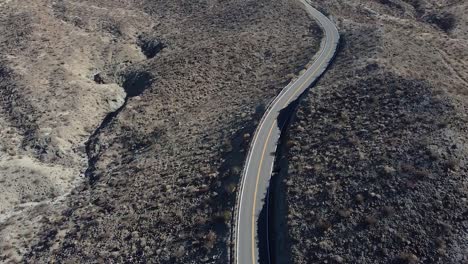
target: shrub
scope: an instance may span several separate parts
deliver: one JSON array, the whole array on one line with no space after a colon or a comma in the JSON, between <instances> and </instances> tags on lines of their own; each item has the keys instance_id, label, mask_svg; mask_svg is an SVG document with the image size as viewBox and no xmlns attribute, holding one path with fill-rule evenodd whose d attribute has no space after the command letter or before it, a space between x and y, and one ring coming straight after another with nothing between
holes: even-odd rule
<instances>
[{"instance_id":1,"label":"shrub","mask_svg":"<svg viewBox=\"0 0 468 264\"><path fill-rule=\"evenodd\" d=\"M378 220L375 216L371 215L367 216L364 219L364 223L367 225L372 226L370 225L375 225L378 221Z\"/></svg>"},{"instance_id":2,"label":"shrub","mask_svg":"<svg viewBox=\"0 0 468 264\"><path fill-rule=\"evenodd\" d=\"M415 255L411 253L401 253L398 257L397 259L398 263L410 264L414 264L418 262L419 260L416 255Z\"/></svg>"},{"instance_id":3,"label":"shrub","mask_svg":"<svg viewBox=\"0 0 468 264\"><path fill-rule=\"evenodd\" d=\"M332 226L332 224L328 221L323 219L319 219L317 223L317 227L323 231L325 231L329 230Z\"/></svg>"},{"instance_id":4,"label":"shrub","mask_svg":"<svg viewBox=\"0 0 468 264\"><path fill-rule=\"evenodd\" d=\"M454 158L449 158L451 159L447 160L446 164L446 168L452 170L456 170L459 164L458 160Z\"/></svg>"},{"instance_id":5,"label":"shrub","mask_svg":"<svg viewBox=\"0 0 468 264\"><path fill-rule=\"evenodd\" d=\"M231 211L227 210L224 211L216 213L213 217L215 221L227 223L229 223L231 219L232 213L231 215Z\"/></svg>"},{"instance_id":6,"label":"shrub","mask_svg":"<svg viewBox=\"0 0 468 264\"><path fill-rule=\"evenodd\" d=\"M395 213L395 209L393 207L389 206L384 206L382 210L384 215L386 216L390 216L394 214Z\"/></svg>"},{"instance_id":7,"label":"shrub","mask_svg":"<svg viewBox=\"0 0 468 264\"><path fill-rule=\"evenodd\" d=\"M450 13L446 12L442 12L440 13L432 13L427 16L425 20L429 23L434 25L436 26L445 32L449 32L455 27L456 23L456 19L454 15Z\"/></svg>"},{"instance_id":8,"label":"shrub","mask_svg":"<svg viewBox=\"0 0 468 264\"><path fill-rule=\"evenodd\" d=\"M232 183L231 183L225 186L225 188L226 192L229 193L234 193L236 189L236 184Z\"/></svg>"},{"instance_id":9,"label":"shrub","mask_svg":"<svg viewBox=\"0 0 468 264\"><path fill-rule=\"evenodd\" d=\"M212 249L214 246L216 242L217 236L215 232L211 230L210 230L207 235L205 235L204 239L205 245L204 243L205 248L210 249Z\"/></svg>"},{"instance_id":10,"label":"shrub","mask_svg":"<svg viewBox=\"0 0 468 264\"><path fill-rule=\"evenodd\" d=\"M351 215L351 211L347 209L340 209L339 211L338 209L338 214L343 218L347 218Z\"/></svg>"},{"instance_id":11,"label":"shrub","mask_svg":"<svg viewBox=\"0 0 468 264\"><path fill-rule=\"evenodd\" d=\"M355 196L355 200L359 203L363 203L365 199L365 198L362 194L358 194Z\"/></svg>"}]
</instances>

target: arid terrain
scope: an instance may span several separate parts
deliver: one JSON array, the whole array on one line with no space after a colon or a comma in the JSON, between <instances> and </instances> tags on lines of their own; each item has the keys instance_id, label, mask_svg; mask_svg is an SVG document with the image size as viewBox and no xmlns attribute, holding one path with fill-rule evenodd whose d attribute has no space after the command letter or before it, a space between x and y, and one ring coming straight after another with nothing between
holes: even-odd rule
<instances>
[{"instance_id":1,"label":"arid terrain","mask_svg":"<svg viewBox=\"0 0 468 264\"><path fill-rule=\"evenodd\" d=\"M334 18L341 33L341 46L334 63L319 83L302 100L285 141L288 164L280 169L289 171L282 179L288 210L287 222L292 263L468 263L468 50L467 19L468 5L466 1L401 0L357 1L338 1L311 1Z\"/></svg>"},{"instance_id":2,"label":"arid terrain","mask_svg":"<svg viewBox=\"0 0 468 264\"><path fill-rule=\"evenodd\" d=\"M0 263L228 263L232 258L232 219L239 179L252 134L269 101L306 66L317 51L323 34L296 0L100 0L0 0ZM468 263L468 16L468 2L461 0L312 0L311 4L335 21L341 35L340 46L333 63L320 81L302 97L281 142L275 199L282 200L285 226L281 243L282 261L293 263Z\"/></svg>"},{"instance_id":3,"label":"arid terrain","mask_svg":"<svg viewBox=\"0 0 468 264\"><path fill-rule=\"evenodd\" d=\"M230 257L230 228L236 188L250 136L267 103L307 64L318 48L321 33L295 0L260 0L150 1L124 0L120 1L62 0L0 0L0 167L0 262L5 263L183 263L227 263Z\"/></svg>"}]
</instances>

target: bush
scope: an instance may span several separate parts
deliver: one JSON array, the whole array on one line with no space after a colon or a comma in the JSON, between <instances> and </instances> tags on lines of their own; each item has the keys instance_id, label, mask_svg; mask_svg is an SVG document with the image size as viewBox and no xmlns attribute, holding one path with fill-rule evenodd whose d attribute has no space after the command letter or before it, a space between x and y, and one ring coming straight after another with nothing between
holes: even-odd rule
<instances>
[{"instance_id":1,"label":"bush","mask_svg":"<svg viewBox=\"0 0 468 264\"><path fill-rule=\"evenodd\" d=\"M418 260L417 256L411 253L403 253L399 255L397 261L398 259L398 263L411 264L413 264L418 263L419 259Z\"/></svg>"},{"instance_id":2,"label":"bush","mask_svg":"<svg viewBox=\"0 0 468 264\"><path fill-rule=\"evenodd\" d=\"M212 249L214 246L216 242L217 236L215 232L211 230L210 230L206 236L204 237L205 241L205 247L208 249Z\"/></svg>"},{"instance_id":3,"label":"bush","mask_svg":"<svg viewBox=\"0 0 468 264\"><path fill-rule=\"evenodd\" d=\"M456 19L454 15L450 13L446 12L441 12L443 13L432 13L427 16L425 20L427 22L436 26L445 32L449 32L455 27L456 23Z\"/></svg>"}]
</instances>

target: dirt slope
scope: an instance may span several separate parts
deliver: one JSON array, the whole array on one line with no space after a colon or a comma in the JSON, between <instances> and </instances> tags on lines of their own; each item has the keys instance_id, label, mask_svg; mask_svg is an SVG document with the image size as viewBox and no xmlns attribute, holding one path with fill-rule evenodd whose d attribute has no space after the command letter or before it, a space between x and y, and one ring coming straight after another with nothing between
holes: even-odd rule
<instances>
[{"instance_id":1,"label":"dirt slope","mask_svg":"<svg viewBox=\"0 0 468 264\"><path fill-rule=\"evenodd\" d=\"M289 173L284 182L289 210L288 223L293 263L411 263L466 263L468 259L468 159L468 112L467 57L468 45L466 19L467 4L462 1L411 1L383 0L379 1L312 1L315 5L320 6L335 18L342 34L342 47L334 64L316 88L312 89L301 104L289 135L288 146Z\"/></svg>"},{"instance_id":2,"label":"dirt slope","mask_svg":"<svg viewBox=\"0 0 468 264\"><path fill-rule=\"evenodd\" d=\"M169 1L86 1L12 1L0 1L1 96L2 149L0 156L2 169L1 180L10 184L1 185L2 194L10 198L1 204L3 220L0 226L0 261L35 263L97 263L103 261L165 263L227 263L228 256L230 216L234 200L234 193L249 136L266 103L305 65L318 48L317 29L296 1L243 0Z\"/></svg>"}]
</instances>

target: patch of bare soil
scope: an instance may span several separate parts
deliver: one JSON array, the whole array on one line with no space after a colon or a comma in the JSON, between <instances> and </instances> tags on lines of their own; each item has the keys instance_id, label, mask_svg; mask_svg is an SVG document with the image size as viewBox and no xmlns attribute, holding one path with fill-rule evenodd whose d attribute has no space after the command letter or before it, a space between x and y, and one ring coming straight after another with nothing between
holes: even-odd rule
<instances>
[{"instance_id":1,"label":"patch of bare soil","mask_svg":"<svg viewBox=\"0 0 468 264\"><path fill-rule=\"evenodd\" d=\"M289 135L288 146L289 174L284 180L288 205L288 223L292 261L296 263L401 263L466 263L468 259L468 111L467 60L468 40L466 36L466 16L462 15L468 9L464 1L390 1L313 1L315 6L320 6L335 18L342 33L341 49L332 67L301 104Z\"/></svg>"},{"instance_id":2,"label":"patch of bare soil","mask_svg":"<svg viewBox=\"0 0 468 264\"><path fill-rule=\"evenodd\" d=\"M0 205L4 219L0 226L0 261L35 263L97 263L103 261L165 263L227 263L229 256L229 230L237 183L250 133L261 116L263 107L309 60L317 50L320 39L315 37L316 27L299 4L294 0L170 1L91 1L87 0L63 1L12 1L0 1L1 95L1 148L0 158L2 189L10 199Z\"/></svg>"}]
</instances>

